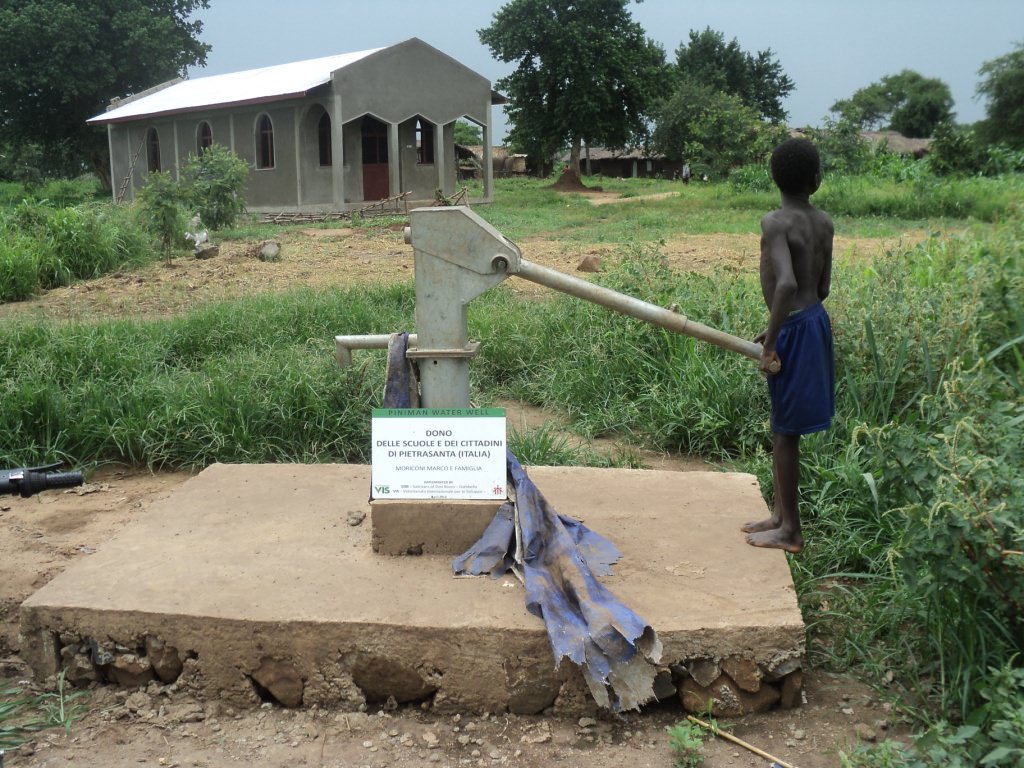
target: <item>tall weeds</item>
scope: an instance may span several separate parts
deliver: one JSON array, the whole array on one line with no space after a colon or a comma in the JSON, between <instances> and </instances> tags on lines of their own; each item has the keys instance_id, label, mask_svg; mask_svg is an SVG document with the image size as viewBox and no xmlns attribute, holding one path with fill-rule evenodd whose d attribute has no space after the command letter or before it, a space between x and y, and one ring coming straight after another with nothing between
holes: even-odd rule
<instances>
[{"instance_id":1,"label":"tall weeds","mask_svg":"<svg viewBox=\"0 0 1024 768\"><path fill-rule=\"evenodd\" d=\"M42 289L68 285L76 280L94 278L121 268L139 265L153 260L154 252L147 235L131 208L99 204L86 204L68 207L53 207L47 204L24 202L10 210L0 213L0 302L25 299Z\"/></svg>"},{"instance_id":2,"label":"tall weeds","mask_svg":"<svg viewBox=\"0 0 1024 768\"><path fill-rule=\"evenodd\" d=\"M333 361L333 336L337 333L358 333L410 326L412 293L408 287L316 293L307 291L212 306L180 318L143 323L123 322L60 324L18 322L5 327L0 334L0 388L5 406L0 415L0 461L17 466L61 457L76 462L125 462L154 466L193 467L213 462L334 461L365 461L369 405L380 392L383 375L379 365L361 364L341 372Z\"/></svg>"}]
</instances>

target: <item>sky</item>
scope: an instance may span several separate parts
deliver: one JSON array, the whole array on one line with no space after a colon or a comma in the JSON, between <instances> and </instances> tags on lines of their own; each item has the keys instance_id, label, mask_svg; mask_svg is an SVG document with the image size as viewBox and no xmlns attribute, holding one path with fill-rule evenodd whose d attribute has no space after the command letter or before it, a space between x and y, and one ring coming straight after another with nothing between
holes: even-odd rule
<instances>
[{"instance_id":1,"label":"sky","mask_svg":"<svg viewBox=\"0 0 1024 768\"><path fill-rule=\"evenodd\" d=\"M652 39L664 46L669 61L690 31L711 27L752 54L769 48L796 86L784 103L792 127L820 125L835 100L849 97L858 89L907 68L943 81L951 88L957 121L971 123L985 116L984 102L974 98L981 64L1011 51L1024 37L1024 0L684 0L646 0L628 5L633 17ZM416 36L494 82L513 71L513 65L496 61L479 39L477 30L489 26L495 13L505 4L500 0L231 0L210 0L210 8L195 15L205 25L200 39L213 46L204 68L191 68L189 77L218 74L391 45ZM504 137L508 127L501 106L493 109L496 144Z\"/></svg>"}]
</instances>

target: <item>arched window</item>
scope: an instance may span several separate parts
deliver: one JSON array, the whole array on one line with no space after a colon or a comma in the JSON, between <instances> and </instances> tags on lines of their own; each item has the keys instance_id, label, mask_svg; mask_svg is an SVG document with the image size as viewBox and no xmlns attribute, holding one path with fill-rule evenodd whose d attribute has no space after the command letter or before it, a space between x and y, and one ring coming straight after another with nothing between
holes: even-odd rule
<instances>
[{"instance_id":1,"label":"arched window","mask_svg":"<svg viewBox=\"0 0 1024 768\"><path fill-rule=\"evenodd\" d=\"M421 118L417 118L416 125L416 138L417 164L434 164L434 125Z\"/></svg>"},{"instance_id":2,"label":"arched window","mask_svg":"<svg viewBox=\"0 0 1024 768\"><path fill-rule=\"evenodd\" d=\"M326 167L332 165L331 122L330 118L326 111L321 116L318 123L319 166Z\"/></svg>"},{"instance_id":3,"label":"arched window","mask_svg":"<svg viewBox=\"0 0 1024 768\"><path fill-rule=\"evenodd\" d=\"M257 124L257 169L270 169L274 168L274 140L272 123L268 115L264 114L259 117Z\"/></svg>"},{"instance_id":4,"label":"arched window","mask_svg":"<svg viewBox=\"0 0 1024 768\"><path fill-rule=\"evenodd\" d=\"M200 155L213 144L212 128L208 122L202 121L199 125L197 131L197 154Z\"/></svg>"},{"instance_id":5,"label":"arched window","mask_svg":"<svg viewBox=\"0 0 1024 768\"><path fill-rule=\"evenodd\" d=\"M150 128L147 133L147 167L149 172L159 172L161 169L160 152L160 143L158 134L155 128Z\"/></svg>"}]
</instances>

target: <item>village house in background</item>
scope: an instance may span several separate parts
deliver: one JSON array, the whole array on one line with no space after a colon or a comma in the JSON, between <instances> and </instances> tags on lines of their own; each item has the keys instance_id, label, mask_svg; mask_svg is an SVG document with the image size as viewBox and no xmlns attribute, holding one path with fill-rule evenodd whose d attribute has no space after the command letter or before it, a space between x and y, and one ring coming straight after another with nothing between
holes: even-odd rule
<instances>
[{"instance_id":1,"label":"village house in background","mask_svg":"<svg viewBox=\"0 0 1024 768\"><path fill-rule=\"evenodd\" d=\"M481 128L483 147L480 162L484 202L492 199L491 106L505 102L487 79L415 37L392 46L240 72L164 83L140 94L114 101L105 113L88 120L90 125L107 125L114 197L134 198L152 171L168 171L176 176L186 160L216 142L248 161L251 171L244 194L249 210L261 212L311 212L352 210L373 202L407 193L409 201L433 200L438 189L447 196L457 192L459 160L454 141L454 122L465 118Z\"/></svg>"},{"instance_id":2,"label":"village house in background","mask_svg":"<svg viewBox=\"0 0 1024 768\"><path fill-rule=\"evenodd\" d=\"M491 164L494 177L503 178L528 175L527 158L526 153L510 153L507 147L499 146L492 146L491 151ZM460 178L482 178L484 145L478 145L462 146L457 144L456 149L460 157Z\"/></svg>"},{"instance_id":3,"label":"village house in background","mask_svg":"<svg viewBox=\"0 0 1024 768\"><path fill-rule=\"evenodd\" d=\"M890 130L882 130L880 131L862 131L860 135L874 147L884 146L889 151L899 154L912 156L917 159L921 159L930 152L932 138L908 138L896 131Z\"/></svg>"},{"instance_id":4,"label":"village house in background","mask_svg":"<svg viewBox=\"0 0 1024 768\"><path fill-rule=\"evenodd\" d=\"M630 149L608 149L597 145L583 151L580 162L580 170L582 175L598 175L621 178L676 178L677 173L681 172L683 161L668 161L664 155L636 148ZM559 157L559 163L569 163L569 152Z\"/></svg>"},{"instance_id":5,"label":"village house in background","mask_svg":"<svg viewBox=\"0 0 1024 768\"><path fill-rule=\"evenodd\" d=\"M589 164L586 149L581 157L581 174L620 178L655 178L680 179L684 161L670 161L663 155L638 148L628 149L612 149L596 146L589 148ZM931 139L921 139L907 138L895 131L886 130L882 131L862 131L859 136L873 147L883 146L891 152L922 158L930 151ZM789 131L791 137L806 137L806 129L794 128ZM560 163L568 163L570 157L568 151L557 158ZM498 148L495 148L495 172L498 176ZM525 168L525 155L523 159Z\"/></svg>"}]
</instances>

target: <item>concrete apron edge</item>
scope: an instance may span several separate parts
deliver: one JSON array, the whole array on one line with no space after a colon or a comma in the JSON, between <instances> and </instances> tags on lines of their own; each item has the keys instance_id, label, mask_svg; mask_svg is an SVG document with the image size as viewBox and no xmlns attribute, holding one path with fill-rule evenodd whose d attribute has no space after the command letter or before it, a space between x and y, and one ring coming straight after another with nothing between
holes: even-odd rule
<instances>
[{"instance_id":1,"label":"concrete apron edge","mask_svg":"<svg viewBox=\"0 0 1024 768\"><path fill-rule=\"evenodd\" d=\"M22 609L23 655L40 679L61 671L78 670L77 686L94 681L138 687L162 680L201 699L219 699L240 707L254 707L267 700L291 706L317 705L353 712L395 698L395 703L425 702L438 711L508 711L522 715L544 712L567 717L598 711L578 669L567 660L556 666L543 625L534 630L504 630L498 634L488 627L451 628L320 621L256 622L237 619L48 607L25 605ZM801 668L805 650L803 625L738 628L737 643L726 643L715 628L661 634L664 650L660 667L672 681L672 690L665 696L674 698L694 661L720 667L733 659L750 662L756 676L770 678L777 669L784 675ZM174 654L182 667L170 680L157 674L151 643ZM301 692L291 700L277 693L282 681ZM261 672L271 675L261 685Z\"/></svg>"}]
</instances>

